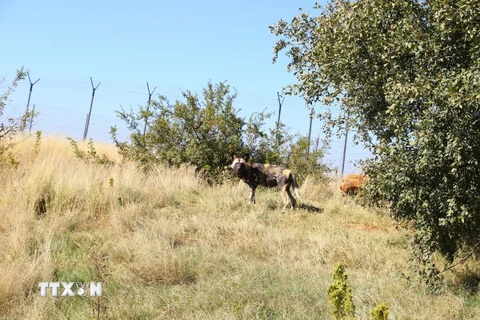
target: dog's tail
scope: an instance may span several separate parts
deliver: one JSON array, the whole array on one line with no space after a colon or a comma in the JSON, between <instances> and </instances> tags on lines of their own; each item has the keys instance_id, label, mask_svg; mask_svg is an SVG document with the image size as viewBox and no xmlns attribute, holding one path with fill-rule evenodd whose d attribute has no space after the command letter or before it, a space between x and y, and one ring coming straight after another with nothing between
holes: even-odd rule
<instances>
[{"instance_id":1,"label":"dog's tail","mask_svg":"<svg viewBox=\"0 0 480 320\"><path fill-rule=\"evenodd\" d=\"M292 172L292 186L295 193L301 200L302 198L300 191L300 188L296 179L295 175Z\"/></svg>"}]
</instances>

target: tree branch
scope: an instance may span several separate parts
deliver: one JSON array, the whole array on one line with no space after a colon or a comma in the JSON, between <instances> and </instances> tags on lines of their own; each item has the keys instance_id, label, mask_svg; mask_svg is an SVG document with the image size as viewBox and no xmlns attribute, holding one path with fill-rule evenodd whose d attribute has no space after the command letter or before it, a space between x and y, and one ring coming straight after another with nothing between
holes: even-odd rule
<instances>
[{"instance_id":1,"label":"tree branch","mask_svg":"<svg viewBox=\"0 0 480 320\"><path fill-rule=\"evenodd\" d=\"M439 274L452 269L458 265L463 263L471 257L475 252L480 245L480 242L478 242L468 254L462 258L456 263L449 266L445 268L441 271L439 271Z\"/></svg>"}]
</instances>

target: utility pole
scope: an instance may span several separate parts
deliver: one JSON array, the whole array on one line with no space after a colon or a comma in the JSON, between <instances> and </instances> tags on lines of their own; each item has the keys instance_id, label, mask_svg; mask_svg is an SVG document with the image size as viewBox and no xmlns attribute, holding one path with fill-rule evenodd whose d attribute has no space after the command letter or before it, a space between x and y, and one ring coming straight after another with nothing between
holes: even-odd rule
<instances>
[{"instance_id":1,"label":"utility pole","mask_svg":"<svg viewBox=\"0 0 480 320\"><path fill-rule=\"evenodd\" d=\"M150 93L150 90L148 82L147 83L147 87L149 96L148 100L147 107L146 111L147 113L145 117L145 122L144 126L143 135L145 138L147 124L148 120L147 116L149 111L149 109L151 102L151 98L156 89L156 86Z\"/></svg>"},{"instance_id":2,"label":"utility pole","mask_svg":"<svg viewBox=\"0 0 480 320\"><path fill-rule=\"evenodd\" d=\"M90 77L92 88L92 95L90 107L89 112L87 115L83 139L84 142L86 140L88 132L89 124L91 116L92 109L95 93L96 89L98 88L101 83L100 81L97 85L97 86L94 87L92 77Z\"/></svg>"},{"instance_id":3,"label":"utility pole","mask_svg":"<svg viewBox=\"0 0 480 320\"><path fill-rule=\"evenodd\" d=\"M346 121L346 129L345 136L344 147L343 154L342 165L341 174L341 178L343 178L344 172L344 167L346 155L346 151L348 138L348 119L349 117L347 112Z\"/></svg>"},{"instance_id":4,"label":"utility pole","mask_svg":"<svg viewBox=\"0 0 480 320\"><path fill-rule=\"evenodd\" d=\"M314 114L314 112L315 112L313 107L311 107L309 118L310 117L309 133L308 136L308 141L307 158L309 155L311 140L311 136L312 122Z\"/></svg>"},{"instance_id":5,"label":"utility pole","mask_svg":"<svg viewBox=\"0 0 480 320\"><path fill-rule=\"evenodd\" d=\"M276 127L277 137L277 147L279 147L280 141L279 131L280 125L281 110L283 103L285 99L285 96L282 97L279 92L277 92L277 96L279 107L278 118Z\"/></svg>"},{"instance_id":6,"label":"utility pole","mask_svg":"<svg viewBox=\"0 0 480 320\"><path fill-rule=\"evenodd\" d=\"M33 118L35 110L35 104L33 104L32 113L30 119L29 130L29 134L31 133Z\"/></svg>"},{"instance_id":7,"label":"utility pole","mask_svg":"<svg viewBox=\"0 0 480 320\"><path fill-rule=\"evenodd\" d=\"M278 117L277 124L277 131L280 123L281 112L281 108L285 99L285 96L281 97L280 93L278 92L277 91L277 96L279 107Z\"/></svg>"},{"instance_id":8,"label":"utility pole","mask_svg":"<svg viewBox=\"0 0 480 320\"><path fill-rule=\"evenodd\" d=\"M88 125L89 118L89 114L87 112L86 116L85 125L84 132L83 141L87 140L86 139L86 129Z\"/></svg>"},{"instance_id":9,"label":"utility pole","mask_svg":"<svg viewBox=\"0 0 480 320\"><path fill-rule=\"evenodd\" d=\"M28 99L26 108L25 115L28 113L31 96L33 88L33 87L40 79L40 78L36 80L36 81L32 83L29 73L29 72L27 73L30 84L30 87ZM23 119L22 122L22 131L25 130L26 124L26 119Z\"/></svg>"}]
</instances>

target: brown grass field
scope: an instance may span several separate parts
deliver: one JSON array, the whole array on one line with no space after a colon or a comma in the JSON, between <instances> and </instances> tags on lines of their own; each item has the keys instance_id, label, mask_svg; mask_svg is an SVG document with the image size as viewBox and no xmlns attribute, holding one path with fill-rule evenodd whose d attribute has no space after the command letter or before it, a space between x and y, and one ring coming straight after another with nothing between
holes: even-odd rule
<instances>
[{"instance_id":1,"label":"brown grass field","mask_svg":"<svg viewBox=\"0 0 480 320\"><path fill-rule=\"evenodd\" d=\"M4 163L0 173L0 319L333 319L327 288L332 281L333 265L339 262L345 265L353 295L357 319L370 319L370 310L383 301L390 309L389 319L480 319L480 296L478 286L480 263L471 260L445 273L446 289L442 294L431 294L422 282L404 275L411 275L409 242L411 231L399 227L384 213L359 206L341 196L336 183L317 185L307 181L301 187L303 198L297 210L281 212L282 200L277 191L258 189L257 205L247 205L248 188L242 181L211 188L194 178L194 168L167 169L160 166L146 176L131 163L106 167L87 163L75 157L68 141L58 137L43 137L37 157L33 152L35 139L30 138L17 145L12 153L19 163L17 170ZM37 283L46 281L84 282L102 281L103 297L42 297ZM112 145L96 145L97 150L112 159L119 160ZM40 214L43 201L47 213Z\"/></svg>"}]
</instances>

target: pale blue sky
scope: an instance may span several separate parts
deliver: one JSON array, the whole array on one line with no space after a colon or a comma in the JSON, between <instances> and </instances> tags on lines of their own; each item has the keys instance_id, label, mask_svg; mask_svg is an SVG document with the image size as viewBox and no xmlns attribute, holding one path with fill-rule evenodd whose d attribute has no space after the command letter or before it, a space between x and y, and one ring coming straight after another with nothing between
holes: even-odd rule
<instances>
[{"instance_id":1,"label":"pale blue sky","mask_svg":"<svg viewBox=\"0 0 480 320\"><path fill-rule=\"evenodd\" d=\"M282 18L288 21L297 14L300 7L311 12L315 1L166 1L139 0L135 1L64 1L0 0L0 33L2 37L2 49L0 53L0 76L6 76L5 86L20 66L30 69L31 82L41 79L33 88L30 106L34 105L40 115L32 129L78 139L82 138L92 92L90 76L95 84L101 83L96 92L88 135L96 141L110 142L110 125L117 124L122 138L128 134L113 112L121 107L136 108L148 100L147 81L152 89L157 86L154 97L158 94L166 95L171 102L181 98L181 90L189 90L200 93L210 79L214 83L226 80L239 93L235 105L244 117L265 108L275 112L270 124L276 120L278 108L276 93L286 85L295 82L295 77L286 71L287 58L282 56L276 64L272 64L273 46L277 38L269 32L268 26ZM308 134L309 112L300 98L287 96L282 107L282 121L295 133ZM25 110L30 85L27 78L11 97L7 114L14 114ZM365 156L366 151L350 142L347 151L346 173L355 172L354 161ZM343 140L334 140L327 158L329 163L340 166L343 149ZM319 120L314 119L311 137L323 136Z\"/></svg>"}]
</instances>

